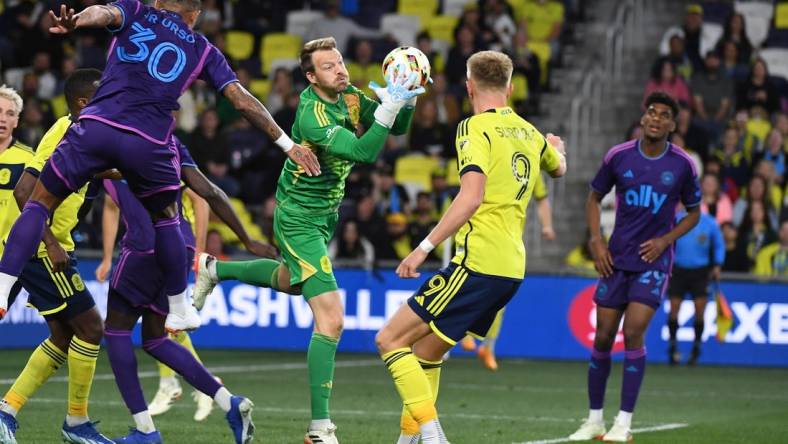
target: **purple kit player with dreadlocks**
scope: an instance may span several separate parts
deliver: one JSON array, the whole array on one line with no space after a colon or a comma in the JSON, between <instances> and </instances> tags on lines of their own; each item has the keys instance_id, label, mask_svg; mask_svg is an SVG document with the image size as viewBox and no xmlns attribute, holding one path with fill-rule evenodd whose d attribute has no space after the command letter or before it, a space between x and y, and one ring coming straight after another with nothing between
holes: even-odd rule
<instances>
[{"instance_id":1,"label":"purple kit player with dreadlocks","mask_svg":"<svg viewBox=\"0 0 788 444\"><path fill-rule=\"evenodd\" d=\"M291 140L274 121L265 107L242 87L222 54L203 36L191 30L200 12L200 0L157 0L153 6L145 6L137 0L120 0L108 5L94 5L77 14L62 5L59 18L50 12L55 22L49 31L60 35L83 27L105 27L115 35L101 83L94 97L68 132L42 172L31 198L11 231L0 265L0 318L5 314L9 293L24 265L36 251L49 215L64 199L77 190L97 173L114 168L120 170L132 190L144 205L154 223L156 260L165 277L164 285L169 304L166 326L171 331L195 329L200 325L199 314L187 303L186 292L187 274L184 240L180 230L176 200L181 185L176 151L170 140L174 125L173 112L178 109L177 99L196 78L203 79L220 91L257 128L264 131L309 175L319 174L320 166L314 154Z\"/></svg>"},{"instance_id":2,"label":"purple kit player with dreadlocks","mask_svg":"<svg viewBox=\"0 0 788 444\"><path fill-rule=\"evenodd\" d=\"M646 359L644 334L664 295L673 259L673 243L697 224L701 197L696 169L692 159L679 147L668 142L668 137L675 129L678 104L664 92L655 92L647 97L645 104L646 110L641 119L643 138L618 145L608 151L592 183L586 206L587 220L591 234L590 246L600 278L594 298L596 305L596 330L593 350L588 371L589 417L569 440L589 440L601 436L605 441L624 442L631 440L631 418L644 376ZM602 410L606 385L611 368L610 353L623 316L625 354L620 411L611 429L605 432ZM600 201L615 185L618 204L615 226L608 245L602 236L600 228ZM676 210L679 201L687 208L688 215L674 226Z\"/></svg>"}]
</instances>

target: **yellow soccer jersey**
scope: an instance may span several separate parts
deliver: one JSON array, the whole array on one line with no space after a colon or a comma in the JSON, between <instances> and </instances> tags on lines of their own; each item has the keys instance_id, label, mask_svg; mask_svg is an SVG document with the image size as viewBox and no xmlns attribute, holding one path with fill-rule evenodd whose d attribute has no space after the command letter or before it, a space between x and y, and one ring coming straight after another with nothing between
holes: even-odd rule
<instances>
[{"instance_id":1,"label":"yellow soccer jersey","mask_svg":"<svg viewBox=\"0 0 788 444\"><path fill-rule=\"evenodd\" d=\"M78 222L78 212L84 202L88 187L87 183L76 193L71 194L53 213L50 228L54 236L65 251L70 252L75 251L75 244L71 236L72 231ZM34 157L27 166L27 170L39 174L72 123L69 116L64 116L57 120L44 136L37 147ZM37 253L37 257L46 257L47 253L43 241Z\"/></svg>"},{"instance_id":2,"label":"yellow soccer jersey","mask_svg":"<svg viewBox=\"0 0 788 444\"><path fill-rule=\"evenodd\" d=\"M486 180L483 202L471 219L455 235L456 253L452 261L478 273L517 279L524 278L526 261L523 234L527 207L541 170L554 171L561 165L559 155L538 130L508 107L493 109L464 120L458 126L456 142L460 175L473 170L485 174Z\"/></svg>"},{"instance_id":3,"label":"yellow soccer jersey","mask_svg":"<svg viewBox=\"0 0 788 444\"><path fill-rule=\"evenodd\" d=\"M16 220L20 216L20 211L13 194L14 189L24 170L25 166L32 158L34 154L33 149L17 141L12 141L11 145L0 154L0 235L5 238ZM4 251L5 241L0 244L0 255Z\"/></svg>"}]
</instances>

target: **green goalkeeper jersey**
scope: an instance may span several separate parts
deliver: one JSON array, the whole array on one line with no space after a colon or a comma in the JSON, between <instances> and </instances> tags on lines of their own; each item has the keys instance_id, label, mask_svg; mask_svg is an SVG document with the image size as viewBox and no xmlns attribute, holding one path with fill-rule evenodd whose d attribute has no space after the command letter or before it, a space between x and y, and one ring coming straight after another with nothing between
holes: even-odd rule
<instances>
[{"instance_id":1,"label":"green goalkeeper jersey","mask_svg":"<svg viewBox=\"0 0 788 444\"><path fill-rule=\"evenodd\" d=\"M396 135L405 134L413 117L414 107L403 106L390 130L375 121L374 114L379 104L350 84L335 103L323 100L310 85L300 94L300 101L292 131L292 140L315 152L320 162L321 175L313 177L306 175L303 169L291 160L286 160L278 181L276 199L279 206L285 210L317 215L336 212L344 195L345 181L355 162L373 163L384 146L389 132ZM366 131L360 138L355 135L362 124Z\"/></svg>"}]
</instances>

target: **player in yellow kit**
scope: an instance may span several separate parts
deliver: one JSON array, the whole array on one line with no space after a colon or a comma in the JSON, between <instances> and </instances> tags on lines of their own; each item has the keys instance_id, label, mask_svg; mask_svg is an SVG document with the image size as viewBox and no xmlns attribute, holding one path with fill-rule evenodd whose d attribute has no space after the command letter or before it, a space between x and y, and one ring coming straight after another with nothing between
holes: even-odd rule
<instances>
[{"instance_id":1,"label":"player in yellow kit","mask_svg":"<svg viewBox=\"0 0 788 444\"><path fill-rule=\"evenodd\" d=\"M458 125L456 141L461 184L459 193L436 227L396 269L401 278L419 278L417 270L434 247L455 233L456 253L450 265L433 276L402 306L377 335L376 342L382 358L391 373L404 405L399 443L417 442L419 433L423 444L447 443L439 421L434 401L437 397L442 356L468 333L481 337L486 336L497 313L515 294L525 274L525 248L522 238L527 207L540 171L544 169L553 177L562 176L567 169L561 139L550 134L546 137L506 105L511 92L512 61L506 54L492 51L475 53L468 61L467 89L475 114Z\"/></svg>"}]
</instances>

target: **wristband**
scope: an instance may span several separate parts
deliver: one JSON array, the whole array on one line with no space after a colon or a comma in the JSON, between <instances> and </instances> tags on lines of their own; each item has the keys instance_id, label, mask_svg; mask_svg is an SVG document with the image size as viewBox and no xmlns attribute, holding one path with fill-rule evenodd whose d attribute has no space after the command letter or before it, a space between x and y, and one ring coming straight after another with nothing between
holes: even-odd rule
<instances>
[{"instance_id":1,"label":"wristband","mask_svg":"<svg viewBox=\"0 0 788 444\"><path fill-rule=\"evenodd\" d=\"M289 152L295 144L285 132L282 132L282 134L275 142L285 153Z\"/></svg>"},{"instance_id":2,"label":"wristband","mask_svg":"<svg viewBox=\"0 0 788 444\"><path fill-rule=\"evenodd\" d=\"M424 238L426 239L422 240L418 247L424 252L426 253L430 253L435 247L429 240L428 238Z\"/></svg>"}]
</instances>

